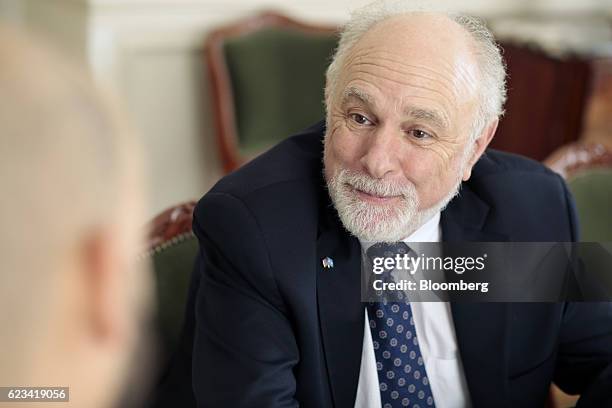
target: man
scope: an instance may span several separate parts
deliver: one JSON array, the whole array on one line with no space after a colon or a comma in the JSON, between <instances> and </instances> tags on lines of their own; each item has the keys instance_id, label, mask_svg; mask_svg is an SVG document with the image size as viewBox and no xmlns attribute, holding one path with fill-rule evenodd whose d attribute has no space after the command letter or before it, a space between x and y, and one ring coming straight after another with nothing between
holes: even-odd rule
<instances>
[{"instance_id":1,"label":"man","mask_svg":"<svg viewBox=\"0 0 612 408\"><path fill-rule=\"evenodd\" d=\"M399 343L389 345L376 329L378 313L360 301L360 255L365 242L482 241L573 241L577 239L576 213L563 180L535 162L494 151L483 154L494 134L505 98L505 74L500 52L486 28L475 19L433 13L413 12L374 6L355 14L343 31L337 51L327 73L327 120L280 144L220 182L201 200L195 212L194 229L202 245L189 303L186 344L193 342L193 388L198 407L385 407L544 406L551 380L569 392L582 394L581 406L605 406L611 403L612 367L612 307L608 304L411 303L400 313L406 321ZM399 360L400 376L389 365L392 347L408 352L412 366Z\"/></svg>"},{"instance_id":2,"label":"man","mask_svg":"<svg viewBox=\"0 0 612 408\"><path fill-rule=\"evenodd\" d=\"M50 52L34 45L21 34L7 28L0 28L0 172L2 191L0 210L0 387L4 387L0 406L41 406L41 398L53 396L53 390L30 392L15 387L67 387L55 391L55 397L63 399L62 406L87 407L116 407L121 395L134 392L135 381L127 391L128 374L133 368L132 360L139 355L142 322L148 314L150 282L147 271L135 256L142 249L140 232L143 224L143 190L139 154L132 133L116 110L78 69L72 68Z\"/></svg>"}]
</instances>

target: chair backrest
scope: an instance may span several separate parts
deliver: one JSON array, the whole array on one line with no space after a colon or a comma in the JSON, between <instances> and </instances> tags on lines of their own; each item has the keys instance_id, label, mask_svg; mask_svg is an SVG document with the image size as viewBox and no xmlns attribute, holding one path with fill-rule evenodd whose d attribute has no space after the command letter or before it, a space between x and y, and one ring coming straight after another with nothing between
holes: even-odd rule
<instances>
[{"instance_id":1,"label":"chair backrest","mask_svg":"<svg viewBox=\"0 0 612 408\"><path fill-rule=\"evenodd\" d=\"M581 241L607 242L612 241L612 198L612 151L600 144L586 144L577 142L564 147L552 155L545 163L550 167L565 177L575 200L579 217L581 229Z\"/></svg>"},{"instance_id":2,"label":"chair backrest","mask_svg":"<svg viewBox=\"0 0 612 408\"><path fill-rule=\"evenodd\" d=\"M580 220L581 232L582 241L597 242L612 242L612 167L605 168L586 170L580 172L567 182L575 200Z\"/></svg>"},{"instance_id":3,"label":"chair backrest","mask_svg":"<svg viewBox=\"0 0 612 408\"><path fill-rule=\"evenodd\" d=\"M162 367L166 364L177 347L184 316L189 283L198 249L198 243L192 231L192 219L196 202L188 202L173 207L161 213L149 223L149 232L148 250L145 256L151 260L155 279L157 307L155 322L159 344L158 354Z\"/></svg>"},{"instance_id":4,"label":"chair backrest","mask_svg":"<svg viewBox=\"0 0 612 408\"><path fill-rule=\"evenodd\" d=\"M212 105L221 157L225 171L229 172L284 138L324 118L324 96L325 72L337 42L335 27L309 25L273 12L266 12L210 32L205 44L205 56L211 90Z\"/></svg>"}]
</instances>

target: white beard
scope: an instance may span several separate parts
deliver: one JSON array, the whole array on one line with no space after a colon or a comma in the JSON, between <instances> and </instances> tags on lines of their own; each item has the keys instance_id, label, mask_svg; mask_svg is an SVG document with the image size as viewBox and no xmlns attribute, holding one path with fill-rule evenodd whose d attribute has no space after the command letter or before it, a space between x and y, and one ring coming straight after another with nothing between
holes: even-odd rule
<instances>
[{"instance_id":1,"label":"white beard","mask_svg":"<svg viewBox=\"0 0 612 408\"><path fill-rule=\"evenodd\" d=\"M419 199L415 186L411 183L404 185L374 179L366 175L342 169L326 181L331 199L345 228L362 241L375 242L397 242L406 238L442 209L458 194L461 183L460 177L451 191L435 205L427 209L419 210ZM359 198L358 193L353 189L357 189L376 196L401 196L399 203L395 202L389 205L368 203Z\"/></svg>"}]
</instances>

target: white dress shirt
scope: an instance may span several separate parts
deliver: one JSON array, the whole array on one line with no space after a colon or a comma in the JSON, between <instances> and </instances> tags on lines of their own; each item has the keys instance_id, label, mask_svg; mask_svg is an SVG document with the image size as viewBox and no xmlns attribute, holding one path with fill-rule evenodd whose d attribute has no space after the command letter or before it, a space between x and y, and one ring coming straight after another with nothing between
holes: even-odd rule
<instances>
[{"instance_id":1,"label":"white dress shirt","mask_svg":"<svg viewBox=\"0 0 612 408\"><path fill-rule=\"evenodd\" d=\"M471 403L457 344L455 330L449 302L412 302L411 306L416 332L435 404L436 408L457 408L470 407ZM355 408L381 408L381 402L378 375L368 316L366 308L365 315L364 336L360 371ZM403 242L440 242L441 238L440 223L440 212L439 212Z\"/></svg>"}]
</instances>

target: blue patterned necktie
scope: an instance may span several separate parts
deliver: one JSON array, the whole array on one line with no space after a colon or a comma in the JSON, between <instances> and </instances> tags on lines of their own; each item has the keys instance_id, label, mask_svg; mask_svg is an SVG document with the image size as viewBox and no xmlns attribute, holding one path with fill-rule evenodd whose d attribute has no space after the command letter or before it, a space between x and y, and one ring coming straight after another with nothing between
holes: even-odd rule
<instances>
[{"instance_id":1,"label":"blue patterned necktie","mask_svg":"<svg viewBox=\"0 0 612 408\"><path fill-rule=\"evenodd\" d=\"M411 307L407 297L402 302L401 297L396 301L389 301L385 298L380 302L370 302L367 307L369 320L376 360L382 408L400 408L407 407L418 408L435 407L435 404L417 338ZM376 257L393 257L397 254L407 254L409 250L408 246L403 243L391 244L375 244L366 251L369 259ZM387 269L380 277L383 281L392 282L391 271Z\"/></svg>"}]
</instances>

